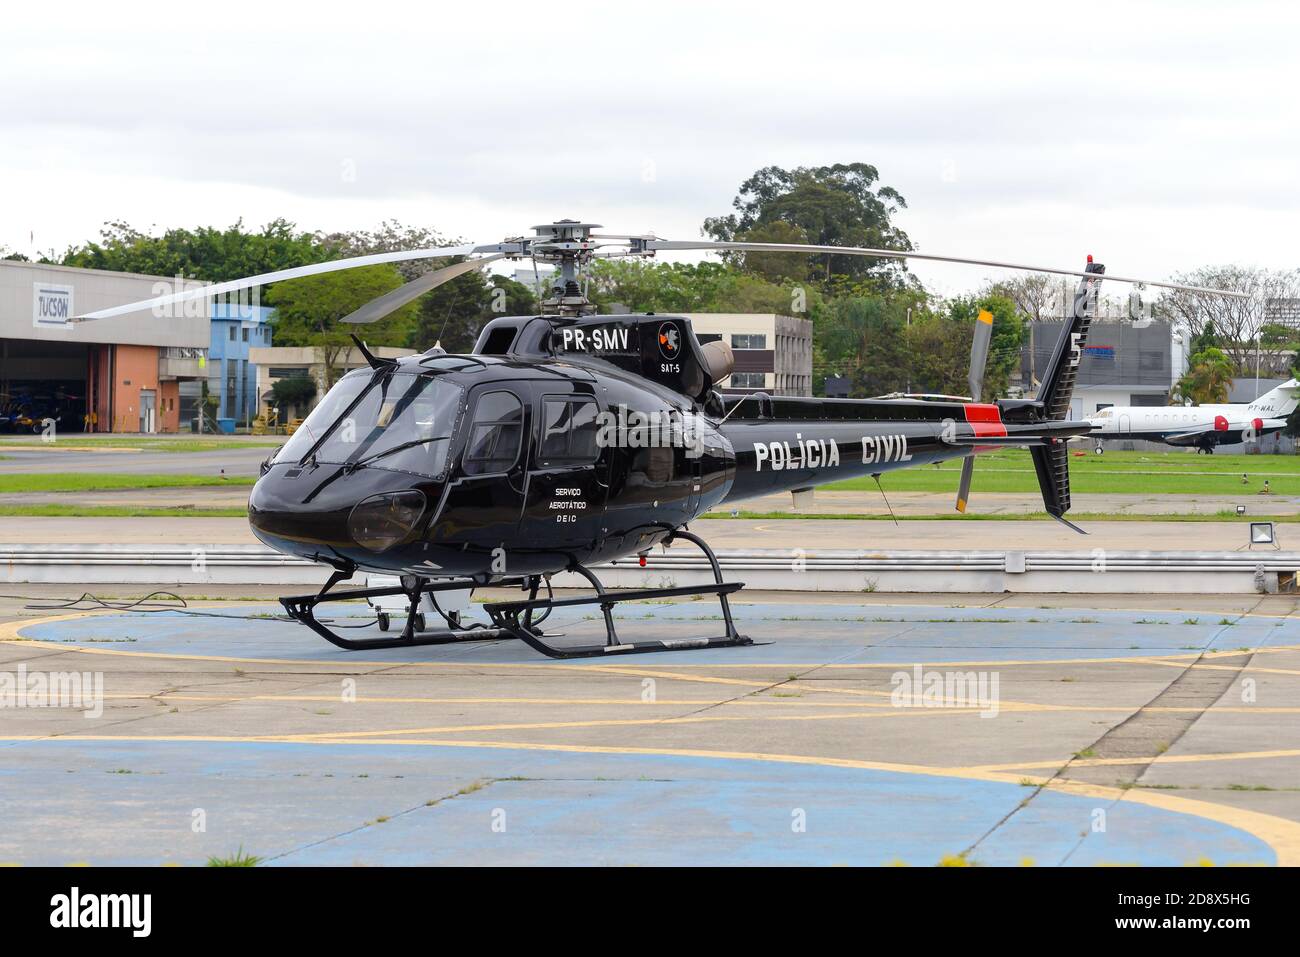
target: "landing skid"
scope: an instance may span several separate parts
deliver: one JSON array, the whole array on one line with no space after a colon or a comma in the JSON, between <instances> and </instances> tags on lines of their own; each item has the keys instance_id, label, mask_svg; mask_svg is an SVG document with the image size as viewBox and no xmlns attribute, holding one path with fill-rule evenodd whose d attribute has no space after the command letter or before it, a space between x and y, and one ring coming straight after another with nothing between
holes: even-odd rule
<instances>
[{"instance_id":1,"label":"landing skid","mask_svg":"<svg viewBox=\"0 0 1300 957\"><path fill-rule=\"evenodd\" d=\"M417 632L416 627L421 597L425 594L476 587L468 578L435 582L416 578L410 588L405 585L356 590L333 595L327 594L335 585L351 577L354 571L340 570L334 572L320 592L313 595L284 597L279 600L290 617L304 624L336 646L350 651L449 644L471 641L496 640L513 637L500 628L479 626L465 627L451 627L441 630ZM409 599L409 610L403 630L397 637L362 639L348 639L333 631L315 617L315 608L324 603L404 594ZM500 584L525 584L524 579L514 579Z\"/></svg>"},{"instance_id":2,"label":"landing skid","mask_svg":"<svg viewBox=\"0 0 1300 957\"><path fill-rule=\"evenodd\" d=\"M451 644L470 641L518 639L547 657L564 659L751 645L755 642L737 632L727 597L744 587L742 582L723 582L719 562L707 543L691 533L678 530L665 541L682 538L699 546L709 560L715 581L706 585L634 590L610 594L592 572L577 564L568 569L590 581L597 594L574 598L537 598L543 576L509 579L493 584L526 588L530 597L521 601L489 603L484 606L492 620L493 626L452 627L434 632L417 632L415 627L421 597L427 593L476 587L477 583L467 579L434 582L413 576L404 576L402 585L328 594L334 586L352 576L353 569L335 571L318 594L280 598L288 616L303 623L335 646L351 651ZM716 594L723 615L724 634L710 637L625 642L618 637L611 610L620 602ZM315 608L323 603L405 594L410 604L404 629L398 637L348 639L336 633L315 617ZM607 635L603 643L562 647L551 644L539 625L554 608L600 605Z\"/></svg>"},{"instance_id":3,"label":"landing skid","mask_svg":"<svg viewBox=\"0 0 1300 957\"><path fill-rule=\"evenodd\" d=\"M753 640L736 632L727 596L743 588L743 583L723 581L719 564L714 553L703 540L686 531L676 531L666 541L681 537L698 545L709 560L715 579L714 584L608 593L595 574L581 566L574 566L569 570L586 578L596 590L596 595L563 599L537 599L538 580L532 581L529 599L524 601L492 603L485 606L495 625L548 657L562 659L687 650L694 649L751 645ZM723 636L626 642L619 639L611 611L619 602L711 594L718 597L725 625ZM599 604L604 619L606 638L604 643L558 647L547 642L546 637L532 622L534 613L540 611L546 614L557 607L574 607Z\"/></svg>"}]
</instances>

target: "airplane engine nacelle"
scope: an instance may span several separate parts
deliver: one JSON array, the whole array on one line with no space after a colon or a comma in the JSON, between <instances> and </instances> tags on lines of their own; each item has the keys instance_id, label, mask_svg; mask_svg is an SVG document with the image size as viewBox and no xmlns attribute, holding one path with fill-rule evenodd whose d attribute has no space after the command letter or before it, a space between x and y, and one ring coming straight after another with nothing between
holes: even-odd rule
<instances>
[{"instance_id":1,"label":"airplane engine nacelle","mask_svg":"<svg viewBox=\"0 0 1300 957\"><path fill-rule=\"evenodd\" d=\"M1214 422L1214 430L1220 432L1226 432L1229 428L1228 420L1222 415L1216 415Z\"/></svg>"}]
</instances>

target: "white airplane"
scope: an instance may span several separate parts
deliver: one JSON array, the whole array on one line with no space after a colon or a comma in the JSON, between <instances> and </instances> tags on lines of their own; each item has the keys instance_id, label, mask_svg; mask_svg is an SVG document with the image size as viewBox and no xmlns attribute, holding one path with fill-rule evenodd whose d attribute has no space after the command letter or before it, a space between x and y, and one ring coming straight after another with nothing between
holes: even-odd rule
<instances>
[{"instance_id":1,"label":"white airplane","mask_svg":"<svg viewBox=\"0 0 1300 957\"><path fill-rule=\"evenodd\" d=\"M1284 428L1288 417L1300 403L1300 382L1292 379L1249 403L1153 407L1108 407L1087 419L1095 428L1086 438L1097 442L1095 452L1102 453L1102 440L1127 440L1138 439L1163 442L1173 446L1196 447L1198 452L1213 453L1216 446L1251 441Z\"/></svg>"}]
</instances>

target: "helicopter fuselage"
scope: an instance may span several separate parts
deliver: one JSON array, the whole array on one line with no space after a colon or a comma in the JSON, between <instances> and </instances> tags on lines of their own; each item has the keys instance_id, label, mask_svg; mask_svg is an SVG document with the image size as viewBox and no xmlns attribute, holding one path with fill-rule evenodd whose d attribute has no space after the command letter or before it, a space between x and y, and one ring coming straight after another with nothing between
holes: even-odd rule
<instances>
[{"instance_id":1,"label":"helicopter fuselage","mask_svg":"<svg viewBox=\"0 0 1300 957\"><path fill-rule=\"evenodd\" d=\"M491 578L549 573L646 551L685 524L721 504L970 455L975 436L1006 436L1000 406L917 400L825 400L756 396L726 398L694 381L676 390L671 375L692 376L685 346L697 347L683 322L683 359L672 363L651 355L652 369L669 367L667 383L627 370L597 350L628 347L608 326L556 329L554 354L537 356L428 354L350 373L338 382L300 429L266 466L250 497L250 523L260 540L282 552L334 565L421 576ZM671 321L656 317L660 336Z\"/></svg>"}]
</instances>

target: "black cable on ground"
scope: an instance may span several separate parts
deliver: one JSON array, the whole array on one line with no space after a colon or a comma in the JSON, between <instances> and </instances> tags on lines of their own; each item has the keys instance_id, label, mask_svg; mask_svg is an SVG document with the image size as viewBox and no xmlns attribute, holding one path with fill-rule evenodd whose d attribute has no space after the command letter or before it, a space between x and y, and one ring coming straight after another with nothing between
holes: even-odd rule
<instances>
[{"instance_id":1,"label":"black cable on ground","mask_svg":"<svg viewBox=\"0 0 1300 957\"><path fill-rule=\"evenodd\" d=\"M169 612L194 617L203 617L239 620L262 620L294 623L296 619L284 614L254 616L194 610L190 608L186 599L174 593L159 590L134 600L117 600L104 599L87 592L75 599L53 598L46 596L0 595L0 599L8 599L29 602L23 606L25 610L49 611L54 610L68 611L101 609L119 611L133 611L139 613L162 613ZM338 624L335 619L322 618L318 621L340 628L370 628L375 622L369 621L358 624ZM477 622L473 627L486 627ZM44 604L34 604L30 602L48 602Z\"/></svg>"}]
</instances>

